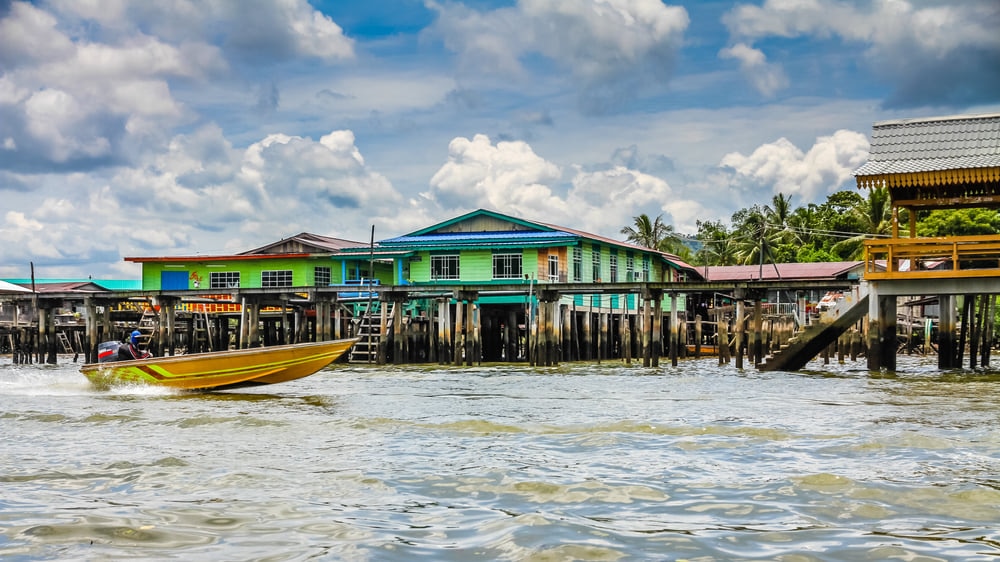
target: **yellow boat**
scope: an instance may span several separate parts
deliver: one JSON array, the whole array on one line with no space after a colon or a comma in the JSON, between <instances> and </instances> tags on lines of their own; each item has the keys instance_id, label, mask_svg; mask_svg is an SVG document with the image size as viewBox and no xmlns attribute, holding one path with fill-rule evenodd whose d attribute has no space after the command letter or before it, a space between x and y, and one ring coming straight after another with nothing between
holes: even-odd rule
<instances>
[{"instance_id":1,"label":"yellow boat","mask_svg":"<svg viewBox=\"0 0 1000 562\"><path fill-rule=\"evenodd\" d=\"M330 341L284 345L216 352L86 364L81 367L81 372L96 386L105 388L117 385L142 383L182 390L218 390L286 382L314 374L343 355L358 339L354 338Z\"/></svg>"}]
</instances>

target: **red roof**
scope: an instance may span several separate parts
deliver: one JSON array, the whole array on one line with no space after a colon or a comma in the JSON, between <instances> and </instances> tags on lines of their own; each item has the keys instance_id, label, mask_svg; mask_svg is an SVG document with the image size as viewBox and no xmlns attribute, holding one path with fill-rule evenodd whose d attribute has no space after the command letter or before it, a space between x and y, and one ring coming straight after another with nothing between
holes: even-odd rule
<instances>
[{"instance_id":1,"label":"red roof","mask_svg":"<svg viewBox=\"0 0 1000 562\"><path fill-rule=\"evenodd\" d=\"M727 281L772 280L846 280L852 271L857 270L857 276L860 277L864 261L850 261L848 262L787 263L777 264L726 266L707 266L699 269L708 282Z\"/></svg>"}]
</instances>

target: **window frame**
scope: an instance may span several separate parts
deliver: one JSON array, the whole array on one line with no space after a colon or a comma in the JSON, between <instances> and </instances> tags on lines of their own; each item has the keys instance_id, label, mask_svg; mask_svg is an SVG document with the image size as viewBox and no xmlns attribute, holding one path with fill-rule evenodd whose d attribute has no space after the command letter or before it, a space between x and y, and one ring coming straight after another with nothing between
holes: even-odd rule
<instances>
[{"instance_id":1,"label":"window frame","mask_svg":"<svg viewBox=\"0 0 1000 562\"><path fill-rule=\"evenodd\" d=\"M314 269L314 286L329 286L332 281L332 268L328 266L316 266ZM321 279L325 276L325 282Z\"/></svg>"},{"instance_id":2,"label":"window frame","mask_svg":"<svg viewBox=\"0 0 1000 562\"><path fill-rule=\"evenodd\" d=\"M214 289L229 289L240 288L241 276L239 271L218 271L216 272L210 272L209 279L209 288Z\"/></svg>"},{"instance_id":3,"label":"window frame","mask_svg":"<svg viewBox=\"0 0 1000 562\"><path fill-rule=\"evenodd\" d=\"M291 269L283 270L262 270L260 276L261 284L261 288L272 288L293 287L293 273Z\"/></svg>"},{"instance_id":4,"label":"window frame","mask_svg":"<svg viewBox=\"0 0 1000 562\"><path fill-rule=\"evenodd\" d=\"M515 252L496 252L492 254L492 271L493 279L521 279L523 275L523 254Z\"/></svg>"},{"instance_id":5,"label":"window frame","mask_svg":"<svg viewBox=\"0 0 1000 562\"><path fill-rule=\"evenodd\" d=\"M432 281L451 280L460 280L460 255L449 253L447 254L438 254L430 256L430 278ZM451 271L453 265L454 272ZM444 272L444 276L439 274Z\"/></svg>"}]
</instances>

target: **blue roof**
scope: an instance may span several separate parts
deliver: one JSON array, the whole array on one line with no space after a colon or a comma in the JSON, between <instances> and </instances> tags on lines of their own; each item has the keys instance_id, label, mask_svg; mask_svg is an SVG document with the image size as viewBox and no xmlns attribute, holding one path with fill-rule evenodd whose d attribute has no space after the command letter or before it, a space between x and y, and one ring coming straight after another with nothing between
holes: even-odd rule
<instances>
[{"instance_id":1,"label":"blue roof","mask_svg":"<svg viewBox=\"0 0 1000 562\"><path fill-rule=\"evenodd\" d=\"M410 236L403 236L379 241L380 247L387 249L392 246L409 246L414 245L425 246L520 246L538 244L569 243L577 239L577 235L565 232L555 231L550 232L528 231L504 231L496 232L451 233Z\"/></svg>"}]
</instances>

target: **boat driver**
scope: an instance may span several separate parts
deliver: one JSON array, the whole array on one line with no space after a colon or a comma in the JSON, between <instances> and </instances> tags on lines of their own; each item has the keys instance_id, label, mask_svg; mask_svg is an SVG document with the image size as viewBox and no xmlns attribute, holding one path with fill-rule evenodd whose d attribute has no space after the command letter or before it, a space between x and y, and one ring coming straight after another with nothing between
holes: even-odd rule
<instances>
[{"instance_id":1,"label":"boat driver","mask_svg":"<svg viewBox=\"0 0 1000 562\"><path fill-rule=\"evenodd\" d=\"M140 351L138 347L138 342L141 335L141 331L135 330L131 334L128 340L124 345L120 346L118 352L119 360L129 360L142 359L151 357L152 353Z\"/></svg>"}]
</instances>

